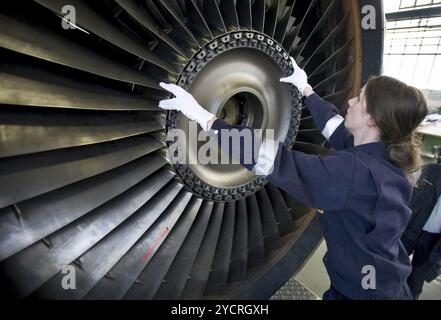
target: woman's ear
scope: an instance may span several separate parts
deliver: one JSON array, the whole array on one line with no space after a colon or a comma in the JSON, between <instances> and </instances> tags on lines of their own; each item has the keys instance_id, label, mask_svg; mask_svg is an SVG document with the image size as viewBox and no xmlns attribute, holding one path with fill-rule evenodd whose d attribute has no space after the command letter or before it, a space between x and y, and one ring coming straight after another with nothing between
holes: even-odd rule
<instances>
[{"instance_id":1,"label":"woman's ear","mask_svg":"<svg viewBox=\"0 0 441 320\"><path fill-rule=\"evenodd\" d=\"M368 114L368 118L367 123L368 127L377 127L377 125L375 121L372 116Z\"/></svg>"}]
</instances>

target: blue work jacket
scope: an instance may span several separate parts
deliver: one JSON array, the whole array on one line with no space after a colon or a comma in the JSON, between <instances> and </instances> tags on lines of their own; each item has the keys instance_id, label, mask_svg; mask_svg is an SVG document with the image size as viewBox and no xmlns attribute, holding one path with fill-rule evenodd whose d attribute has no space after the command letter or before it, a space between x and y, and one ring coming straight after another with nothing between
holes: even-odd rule
<instances>
[{"instance_id":1,"label":"blue work jacket","mask_svg":"<svg viewBox=\"0 0 441 320\"><path fill-rule=\"evenodd\" d=\"M400 240L402 234L410 218L411 212L408 206L412 193L412 187L402 170L386 159L384 142L378 142L354 146L353 137L344 125L344 120L334 105L322 99L315 93L304 100L311 113L316 126L329 141L335 150L334 154L323 156L307 154L287 149L282 142L277 142L277 148L269 153L264 149L265 139L260 146L258 154L254 149L252 163L248 164L243 163L243 142L240 146L241 162L247 169L266 177L266 180L308 205L323 211L320 218L328 250L323 260L333 287L344 296L355 299L391 299L402 298L411 269L409 258ZM251 127L233 126L217 118L211 128L219 137L220 144L223 130L252 130L254 139L258 137ZM231 146L228 152L232 152Z\"/></svg>"}]
</instances>

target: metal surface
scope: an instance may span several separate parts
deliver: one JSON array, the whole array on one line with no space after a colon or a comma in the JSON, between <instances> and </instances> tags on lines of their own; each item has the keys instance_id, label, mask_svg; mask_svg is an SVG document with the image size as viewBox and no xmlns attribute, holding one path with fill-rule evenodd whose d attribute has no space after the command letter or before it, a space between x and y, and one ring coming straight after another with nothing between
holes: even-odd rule
<instances>
[{"instance_id":1,"label":"metal surface","mask_svg":"<svg viewBox=\"0 0 441 320\"><path fill-rule=\"evenodd\" d=\"M58 149L88 145L109 141L117 140L150 132L156 131L162 129L161 125L155 120L142 116L122 114L115 113L106 115L106 117L99 113L85 115L76 113L69 114L54 111L49 114L45 114L22 111L5 111L2 115L3 119L0 129L3 134L0 138L0 144L4 147L0 151L0 157L7 157ZM51 136L61 138L50 140L45 138Z\"/></svg>"},{"instance_id":2,"label":"metal surface","mask_svg":"<svg viewBox=\"0 0 441 320\"><path fill-rule=\"evenodd\" d=\"M273 40L261 34L253 32L234 32L219 37L210 42L197 52L192 60L187 64L177 83L190 91L200 103L211 112L233 124L243 124L263 130L273 129L275 140L285 141L285 145L291 148L296 137L299 125L301 104L296 88L287 86L280 86L279 78L292 73L287 53ZM212 164L200 165L196 157L202 143L189 139L186 143L187 151L186 158L188 163L197 163L187 165L179 164L175 165L176 170L186 185L197 194L209 200L222 201L238 200L255 192L266 183L263 179L255 176L239 165ZM173 112L170 116L171 125L168 130L178 128L189 134L189 123L183 115ZM239 96L242 100L243 109L239 112L232 101ZM224 151L220 150L219 159Z\"/></svg>"},{"instance_id":3,"label":"metal surface","mask_svg":"<svg viewBox=\"0 0 441 320\"><path fill-rule=\"evenodd\" d=\"M66 265L80 256L101 240L148 202L169 180L172 176L170 172L161 172L160 174L156 174L116 197L84 216L79 218L61 230L45 238L50 244L50 248L41 241L27 248L4 262L3 269L10 270L7 265L19 265L25 270L32 271L14 282L15 288L19 287L22 293L30 293L59 272L61 266ZM15 240L22 242L19 238ZM19 271L14 267L15 272Z\"/></svg>"},{"instance_id":4,"label":"metal surface","mask_svg":"<svg viewBox=\"0 0 441 320\"><path fill-rule=\"evenodd\" d=\"M150 136L136 136L136 137L94 145L84 146L71 150L62 149L50 151L46 154L37 153L23 157L18 157L12 161L6 158L0 159L0 184L7 187L0 196L0 207L4 207L35 196L60 188L74 182L108 171L161 148L164 144ZM24 185L23 181L28 181Z\"/></svg>"},{"instance_id":5,"label":"metal surface","mask_svg":"<svg viewBox=\"0 0 441 320\"><path fill-rule=\"evenodd\" d=\"M281 288L271 297L271 300L320 300L320 298L303 285L296 279L292 278Z\"/></svg>"},{"instance_id":6,"label":"metal surface","mask_svg":"<svg viewBox=\"0 0 441 320\"><path fill-rule=\"evenodd\" d=\"M382 26L374 32L360 31L360 7L365 1L319 0L314 1L274 0L159 0L155 1L83 0L19 0L3 4L0 22L0 295L4 298L69 299L189 299L212 298L267 299L302 266L322 237L314 211L276 187L237 166L195 165L191 167L171 166L165 158L165 132L171 127L188 128L188 121L180 114L165 112L157 107L158 101L169 96L157 86L159 81L174 82L188 89L204 107L233 123L240 123L259 128L275 128L277 136L287 147L310 153L328 153L326 142L316 128L309 112L303 106L296 89L279 83L279 78L291 72L288 55L294 56L310 76L310 82L320 95L341 106L350 95L359 90L363 79L380 71ZM74 5L77 29L62 29L63 5ZM66 264L76 271L76 290L64 290L61 285ZM380 0L368 3L375 5L380 19L382 12Z\"/></svg>"},{"instance_id":7,"label":"metal surface","mask_svg":"<svg viewBox=\"0 0 441 320\"><path fill-rule=\"evenodd\" d=\"M173 72L174 72L173 68L165 61L157 57L139 43L125 34L115 26L108 22L83 1L81 0L72 0L68 4L74 6L77 13L77 21L78 25L96 34L100 37L121 48L141 58ZM67 4L62 1L52 0L34 0L37 2L58 14L62 16L63 12L62 7ZM160 31L158 27L152 32L161 39L166 38ZM126 4L125 9L129 8L129 4Z\"/></svg>"},{"instance_id":8,"label":"metal surface","mask_svg":"<svg viewBox=\"0 0 441 320\"><path fill-rule=\"evenodd\" d=\"M31 69L24 70L16 69L13 71L8 67L2 64L0 74L0 83L2 90L0 90L0 103L9 105L34 106L61 108L104 110L158 110L157 104L150 99L132 95L127 93L105 88L92 84L64 78L39 70L35 72Z\"/></svg>"},{"instance_id":9,"label":"metal surface","mask_svg":"<svg viewBox=\"0 0 441 320\"><path fill-rule=\"evenodd\" d=\"M51 62L74 68L101 76L116 80L142 85L153 88L159 88L158 84L149 76L140 74L131 68L117 62L104 58L89 50L79 46L53 33L31 26L26 25L4 15L0 15L0 46L24 54Z\"/></svg>"},{"instance_id":10,"label":"metal surface","mask_svg":"<svg viewBox=\"0 0 441 320\"><path fill-rule=\"evenodd\" d=\"M251 121L248 125L264 129L275 128L275 137L282 140L286 136L289 123L289 115L292 107L291 92L290 87L275 86L279 78L283 74L273 59L259 51L248 48L237 48L225 52L217 57L213 57L203 69L197 73L196 78L189 86L191 93L211 112L217 114L232 96L244 92L252 97L256 97L258 101L252 101L252 107L256 108L256 104L260 104L259 108L263 109L263 121ZM280 114L285 115L282 120ZM231 168L223 168L229 171ZM245 37L244 33L241 37Z\"/></svg>"},{"instance_id":11,"label":"metal surface","mask_svg":"<svg viewBox=\"0 0 441 320\"><path fill-rule=\"evenodd\" d=\"M4 259L64 227L116 197L143 180L150 174L165 164L165 159L156 155L144 157L129 164L107 172L104 174L81 181L45 194L2 209L1 214L1 242L0 259ZM153 180L155 184L144 191L153 190L167 182L173 177L173 173L166 170L161 170L160 181Z\"/></svg>"}]
</instances>

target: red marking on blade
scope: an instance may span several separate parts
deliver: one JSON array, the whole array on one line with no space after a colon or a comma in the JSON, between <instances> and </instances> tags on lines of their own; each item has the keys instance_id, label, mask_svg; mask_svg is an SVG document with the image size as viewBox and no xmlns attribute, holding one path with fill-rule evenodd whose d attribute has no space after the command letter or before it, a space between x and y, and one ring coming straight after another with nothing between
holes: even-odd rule
<instances>
[{"instance_id":1,"label":"red marking on blade","mask_svg":"<svg viewBox=\"0 0 441 320\"><path fill-rule=\"evenodd\" d=\"M164 237L168 234L169 230L168 226L155 240L154 242L149 248L146 254L144 255L143 259L145 262L148 258L153 252L153 251L155 248Z\"/></svg>"}]
</instances>

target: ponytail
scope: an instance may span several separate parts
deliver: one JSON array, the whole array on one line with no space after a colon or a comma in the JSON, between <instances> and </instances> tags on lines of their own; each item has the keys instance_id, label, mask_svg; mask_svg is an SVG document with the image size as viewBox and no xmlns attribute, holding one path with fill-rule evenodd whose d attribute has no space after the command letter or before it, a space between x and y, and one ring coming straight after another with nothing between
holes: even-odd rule
<instances>
[{"instance_id":1,"label":"ponytail","mask_svg":"<svg viewBox=\"0 0 441 320\"><path fill-rule=\"evenodd\" d=\"M401 139L394 141L389 141L385 140L386 152L387 158L395 165L401 168L406 174L410 174L419 170L423 163L421 156L421 141L417 138L416 134L412 133L412 134Z\"/></svg>"},{"instance_id":2,"label":"ponytail","mask_svg":"<svg viewBox=\"0 0 441 320\"><path fill-rule=\"evenodd\" d=\"M418 126L423 120L428 113L427 103L421 91L398 80L387 76L379 76L369 79L366 88L367 111L374 119L380 131L382 140L385 144L386 148L386 155L389 161L395 165L401 168L406 175L410 175L421 168L423 162L421 158L421 142L416 136L415 131Z\"/></svg>"}]
</instances>

